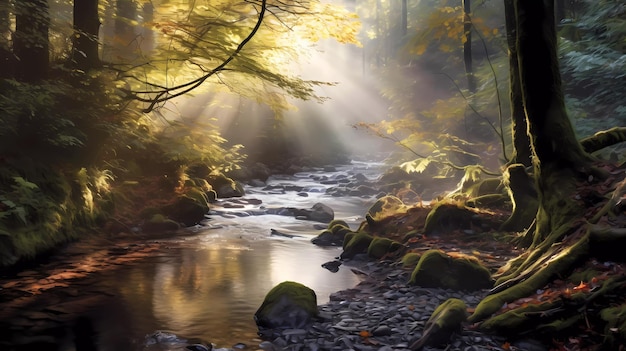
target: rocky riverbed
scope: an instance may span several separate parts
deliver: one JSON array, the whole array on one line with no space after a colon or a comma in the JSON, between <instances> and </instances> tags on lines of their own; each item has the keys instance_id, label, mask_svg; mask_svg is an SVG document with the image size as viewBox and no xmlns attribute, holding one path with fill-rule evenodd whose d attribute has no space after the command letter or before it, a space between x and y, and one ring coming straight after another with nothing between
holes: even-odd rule
<instances>
[{"instance_id":1,"label":"rocky riverbed","mask_svg":"<svg viewBox=\"0 0 626 351\"><path fill-rule=\"evenodd\" d=\"M377 351L408 350L411 343L420 338L426 322L437 307L449 298L457 298L462 300L469 306L475 306L488 291L476 291L472 292L425 288L407 285L411 272L389 261L374 262L362 259L355 259L340 268L350 269L363 279L355 288L337 292L331 295L329 303L319 306L320 318L308 329L290 329L278 331L265 331L263 336L266 340L258 346L265 350L312 350L344 350ZM500 350L546 351L549 349L531 338L522 338L515 340L485 334L468 327L459 334L453 336L449 343L439 348L423 348L427 350L467 351Z\"/></svg>"}]
</instances>

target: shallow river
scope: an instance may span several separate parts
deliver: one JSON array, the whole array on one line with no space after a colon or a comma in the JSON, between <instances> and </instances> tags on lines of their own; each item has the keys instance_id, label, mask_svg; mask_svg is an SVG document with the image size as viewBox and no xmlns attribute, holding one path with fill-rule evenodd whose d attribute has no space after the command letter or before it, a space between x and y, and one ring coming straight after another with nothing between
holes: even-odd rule
<instances>
[{"instance_id":1,"label":"shallow river","mask_svg":"<svg viewBox=\"0 0 626 351\"><path fill-rule=\"evenodd\" d=\"M343 219L356 229L367 209L373 202L372 198L327 196L323 193L328 186L313 179L323 176L332 179L338 175L363 174L372 180L379 174L380 164L355 162L331 172L320 170L297 174L293 177L272 177L267 184L304 187L305 193L268 191L260 187L247 187L242 207L228 199L221 200L213 207L206 224L191 229L191 233L137 242L133 237L110 242L102 241L68 252L65 257L54 258L52 264L21 273L18 281L2 278L0 294L12 288L24 292L22 297L3 302L11 318L5 318L0 314L0 350L20 350L37 345L46 350L97 350L101 351L182 350L185 344L181 339L200 340L229 348L240 342L255 350L260 342L253 316L268 291L278 283L288 280L300 282L315 290L319 304L325 303L332 292L353 287L359 279L348 269L342 268L336 274L324 269L320 265L337 257L341 251L337 248L321 248L310 243L310 239L319 233L321 223L277 215L245 215L270 208L291 207L307 209L320 202L333 208L336 219ZM270 235L272 229L297 235L293 238ZM246 199L261 200L259 204L245 201ZM20 312L16 318L9 310Z\"/></svg>"}]
</instances>

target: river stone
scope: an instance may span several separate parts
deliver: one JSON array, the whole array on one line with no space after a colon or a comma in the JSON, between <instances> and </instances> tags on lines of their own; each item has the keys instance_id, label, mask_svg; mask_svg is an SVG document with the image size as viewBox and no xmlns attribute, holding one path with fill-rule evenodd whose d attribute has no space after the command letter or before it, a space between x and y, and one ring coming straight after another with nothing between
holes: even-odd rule
<instances>
[{"instance_id":1,"label":"river stone","mask_svg":"<svg viewBox=\"0 0 626 351\"><path fill-rule=\"evenodd\" d=\"M316 294L313 290L299 283L290 281L286 281L279 284L269 291L260 307L256 312L254 316L255 321L260 330L265 329L296 329L303 328L309 325L318 314Z\"/></svg>"},{"instance_id":2,"label":"river stone","mask_svg":"<svg viewBox=\"0 0 626 351\"><path fill-rule=\"evenodd\" d=\"M334 218L334 213L333 209L326 205L321 203L317 203L312 207L312 211L307 215L310 220L321 222L331 222Z\"/></svg>"},{"instance_id":3,"label":"river stone","mask_svg":"<svg viewBox=\"0 0 626 351\"><path fill-rule=\"evenodd\" d=\"M456 257L452 257L443 252L434 249L428 251L423 254L413 271L410 279L409 284L429 288L444 288L456 290L478 290L492 287L493 283L491 277L490 272L475 259L469 256ZM445 270L445 274L442 274L442 270Z\"/></svg>"}]
</instances>

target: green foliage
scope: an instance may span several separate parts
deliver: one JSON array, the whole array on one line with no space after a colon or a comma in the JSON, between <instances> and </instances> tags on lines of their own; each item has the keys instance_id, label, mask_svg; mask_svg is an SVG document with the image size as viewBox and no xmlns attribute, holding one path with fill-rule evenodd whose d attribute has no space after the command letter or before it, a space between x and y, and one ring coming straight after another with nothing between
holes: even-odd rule
<instances>
[{"instance_id":1,"label":"green foliage","mask_svg":"<svg viewBox=\"0 0 626 351\"><path fill-rule=\"evenodd\" d=\"M158 10L154 21L146 24L146 28L155 38L154 47L149 58L140 60L147 64L137 65L133 61L117 62L131 79L125 81L131 84L130 95L147 103L156 102L156 106L174 96L188 92L194 93L228 91L268 105L277 113L289 107L287 96L303 99L318 99L313 88L326 82L303 79L291 73L294 63L311 51L314 42L324 39L331 38L343 43L357 43L356 34L358 27L356 16L339 6L324 4L316 0L297 1L287 4L270 0L262 7L262 1L247 1L232 0L213 3L209 6L193 2L187 3L167 3L157 4ZM142 57L137 51L136 58Z\"/></svg>"},{"instance_id":2,"label":"green foliage","mask_svg":"<svg viewBox=\"0 0 626 351\"><path fill-rule=\"evenodd\" d=\"M575 129L580 137L589 136L599 130L622 125L626 117L626 105L623 99L623 93L626 89L626 43L623 38L626 34L626 9L620 1L584 1L584 6L579 18L572 19L561 27L560 51L561 55L561 70L564 78L567 104ZM576 35L570 35L573 30Z\"/></svg>"}]
</instances>

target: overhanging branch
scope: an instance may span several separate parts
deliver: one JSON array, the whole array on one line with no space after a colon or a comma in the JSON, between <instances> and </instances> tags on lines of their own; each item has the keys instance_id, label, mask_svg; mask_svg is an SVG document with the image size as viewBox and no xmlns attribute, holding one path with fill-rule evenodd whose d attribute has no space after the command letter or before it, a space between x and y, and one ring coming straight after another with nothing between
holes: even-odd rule
<instances>
[{"instance_id":1,"label":"overhanging branch","mask_svg":"<svg viewBox=\"0 0 626 351\"><path fill-rule=\"evenodd\" d=\"M128 90L122 90L133 99L142 102L149 103L148 107L142 110L146 113L153 111L157 104L164 102L185 94L195 89L201 85L209 78L219 72L225 70L227 65L241 52L244 47L255 35L259 29L263 21L266 10L267 0L261 0L261 8L255 25L249 34L223 62L200 77L186 83L149 92L139 92ZM142 94L151 95L148 97L142 97L137 94ZM154 84L149 85L156 86Z\"/></svg>"}]
</instances>

